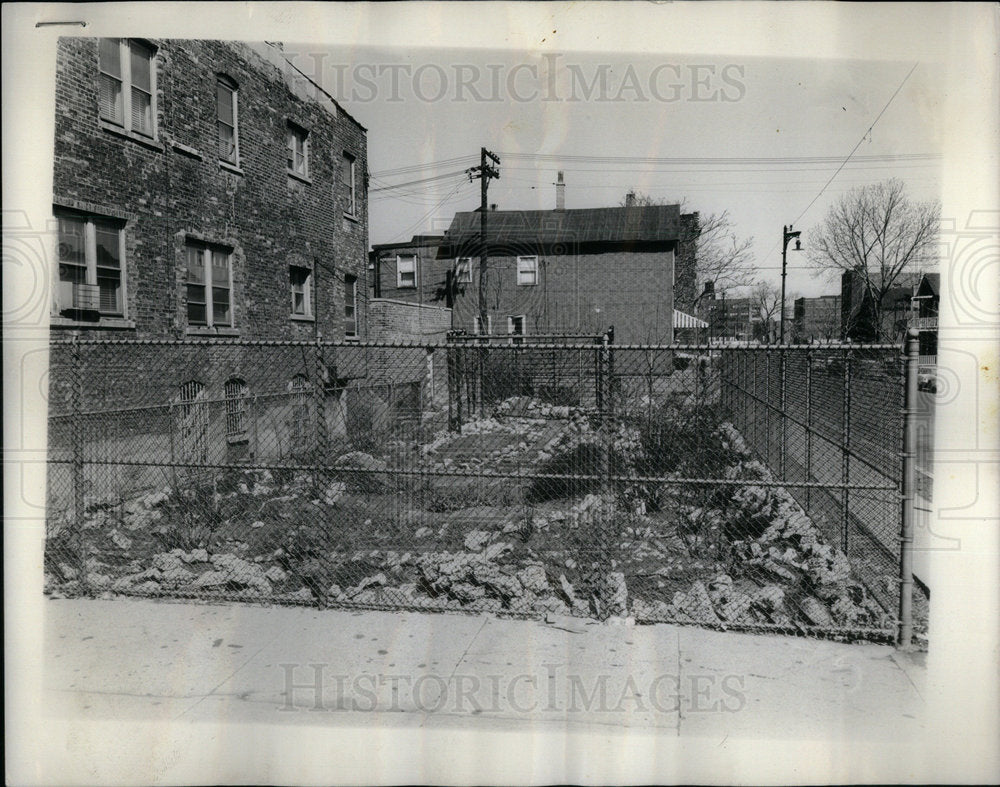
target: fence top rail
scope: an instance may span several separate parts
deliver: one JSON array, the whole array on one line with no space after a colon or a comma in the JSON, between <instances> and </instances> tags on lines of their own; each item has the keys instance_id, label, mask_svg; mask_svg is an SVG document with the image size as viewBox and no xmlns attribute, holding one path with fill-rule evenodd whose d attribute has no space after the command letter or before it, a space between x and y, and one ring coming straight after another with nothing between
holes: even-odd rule
<instances>
[{"instance_id":1,"label":"fence top rail","mask_svg":"<svg viewBox=\"0 0 1000 787\"><path fill-rule=\"evenodd\" d=\"M50 346L61 347L88 346L161 346L192 347L198 346L215 347L315 347L353 349L418 349L431 350L477 346L511 350L536 349L580 349L593 350L601 346L593 343L551 342L532 342L530 336L507 336L507 340L518 339L517 343L489 343L490 337L472 337L443 342L375 341L354 341L241 339L224 337L190 338L56 338L50 340ZM870 344L850 343L815 345L771 345L748 342L721 345L679 343L665 344L625 344L609 343L606 347L617 350L719 352L730 350L773 352L836 351L865 350L901 351L901 344Z\"/></svg>"}]
</instances>

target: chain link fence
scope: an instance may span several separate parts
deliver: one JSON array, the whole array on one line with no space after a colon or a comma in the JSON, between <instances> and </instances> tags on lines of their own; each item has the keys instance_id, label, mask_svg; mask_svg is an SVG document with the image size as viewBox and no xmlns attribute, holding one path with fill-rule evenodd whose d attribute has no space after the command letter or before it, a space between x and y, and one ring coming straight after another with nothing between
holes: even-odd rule
<instances>
[{"instance_id":1,"label":"chain link fence","mask_svg":"<svg viewBox=\"0 0 1000 787\"><path fill-rule=\"evenodd\" d=\"M606 337L453 337L443 345L289 342L78 341L55 343L51 350L46 578L49 593L192 597L387 609L448 610L531 616L568 614L862 638L891 638L899 625L901 366L899 348L830 349L615 345Z\"/></svg>"}]
</instances>

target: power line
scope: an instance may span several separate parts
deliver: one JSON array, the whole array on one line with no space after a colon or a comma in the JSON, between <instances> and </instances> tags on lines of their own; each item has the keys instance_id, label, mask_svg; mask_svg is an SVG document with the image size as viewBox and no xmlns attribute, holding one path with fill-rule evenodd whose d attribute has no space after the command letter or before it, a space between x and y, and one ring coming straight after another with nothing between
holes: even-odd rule
<instances>
[{"instance_id":1,"label":"power line","mask_svg":"<svg viewBox=\"0 0 1000 787\"><path fill-rule=\"evenodd\" d=\"M812 206L824 192L829 185L836 177L870 133L879 120L891 104L918 65L916 61L868 128L848 155L819 192L800 214L796 218L792 223L798 222L801 218Z\"/></svg>"},{"instance_id":2,"label":"power line","mask_svg":"<svg viewBox=\"0 0 1000 787\"><path fill-rule=\"evenodd\" d=\"M383 192L418 184L441 180L447 178L453 177L457 175L466 175L469 170L459 170L452 172L446 173L411 181L388 185L378 188L370 189L369 193Z\"/></svg>"},{"instance_id":3,"label":"power line","mask_svg":"<svg viewBox=\"0 0 1000 787\"><path fill-rule=\"evenodd\" d=\"M841 156L721 157L653 157L566 155L527 153L502 153L505 157L522 160L547 161L558 163L570 162L620 164L627 163L647 165L659 164L666 165L727 165L750 166L754 165L837 164L842 162ZM855 161L875 163L894 161L922 161L940 159L940 154L916 153L914 154L888 154L861 156Z\"/></svg>"}]
</instances>

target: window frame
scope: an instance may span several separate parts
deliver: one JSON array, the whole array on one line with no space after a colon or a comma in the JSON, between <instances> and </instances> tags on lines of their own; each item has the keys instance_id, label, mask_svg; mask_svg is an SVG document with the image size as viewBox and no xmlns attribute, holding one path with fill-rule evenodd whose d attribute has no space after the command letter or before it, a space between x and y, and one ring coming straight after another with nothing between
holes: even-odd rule
<instances>
[{"instance_id":1,"label":"window frame","mask_svg":"<svg viewBox=\"0 0 1000 787\"><path fill-rule=\"evenodd\" d=\"M356 164L356 156L345 150L342 154L342 179L347 188L347 196L348 202L345 214L352 218L356 218L358 214L357 205L357 187ZM343 176L349 172L349 179Z\"/></svg>"},{"instance_id":2,"label":"window frame","mask_svg":"<svg viewBox=\"0 0 1000 787\"><path fill-rule=\"evenodd\" d=\"M472 257L461 257L456 260L455 273L455 280L457 284L468 283L472 283ZM463 269L463 262L465 266Z\"/></svg>"},{"instance_id":3,"label":"window frame","mask_svg":"<svg viewBox=\"0 0 1000 787\"><path fill-rule=\"evenodd\" d=\"M508 334L510 337L510 344L523 344L527 334L526 329L527 327L526 314L519 314L517 315L509 315L507 320L508 328ZM520 332L514 332L514 320L520 320Z\"/></svg>"},{"instance_id":4,"label":"window frame","mask_svg":"<svg viewBox=\"0 0 1000 787\"><path fill-rule=\"evenodd\" d=\"M290 317L304 319L313 319L312 301L313 295L313 271L310 267L303 265L289 264L289 273L291 308ZM305 273L301 286L301 293L303 300L303 311L296 311L296 284L294 276L295 272Z\"/></svg>"},{"instance_id":5,"label":"window frame","mask_svg":"<svg viewBox=\"0 0 1000 787\"><path fill-rule=\"evenodd\" d=\"M345 339L357 339L359 326L357 308L357 289L358 278L352 274L344 274L344 335ZM347 331L348 321L348 299L347 295L349 285L352 296L351 308L352 312L350 319L353 321L353 331Z\"/></svg>"},{"instance_id":6,"label":"window frame","mask_svg":"<svg viewBox=\"0 0 1000 787\"><path fill-rule=\"evenodd\" d=\"M473 318L473 334L479 336L485 335L490 337L492 334L492 314L487 315L487 330L486 334L483 334L480 329L480 317L477 313Z\"/></svg>"},{"instance_id":7,"label":"window frame","mask_svg":"<svg viewBox=\"0 0 1000 787\"><path fill-rule=\"evenodd\" d=\"M228 442L246 442L248 430L247 426L249 410L249 387L244 379L236 375L227 379L224 384L225 416L225 431Z\"/></svg>"},{"instance_id":8,"label":"window frame","mask_svg":"<svg viewBox=\"0 0 1000 787\"><path fill-rule=\"evenodd\" d=\"M310 406L310 402L313 396L313 385L306 375L299 372L290 378L286 386L289 396L290 413L288 421L290 441L294 443L298 442L308 447L309 439L311 431L310 426L313 420ZM295 450L295 446L289 446L293 454Z\"/></svg>"},{"instance_id":9,"label":"window frame","mask_svg":"<svg viewBox=\"0 0 1000 787\"><path fill-rule=\"evenodd\" d=\"M397 289L416 289L417 285L417 277L418 255L414 254L397 254L396 259ZM412 260L412 270L407 271L413 275L413 280L412 284L404 284L403 279L402 262L404 258Z\"/></svg>"},{"instance_id":10,"label":"window frame","mask_svg":"<svg viewBox=\"0 0 1000 787\"><path fill-rule=\"evenodd\" d=\"M57 221L54 282L53 311L55 315L77 321L78 317L68 316L64 312L91 311L77 305L76 298L71 294L69 304L63 303L62 290L62 266L67 265L84 269L84 285L97 288L98 306L96 310L101 320L107 319L121 321L128 319L125 225L121 220L92 214L80 214L58 210L53 213ZM106 311L101 309L100 296L100 279L109 277L100 275L99 269L108 270L107 266L98 266L97 253L97 233L99 224L103 229L112 231L117 235L119 307L117 311ZM83 244L84 260L83 265L63 262L60 249L63 220L83 224Z\"/></svg>"},{"instance_id":11,"label":"window frame","mask_svg":"<svg viewBox=\"0 0 1000 787\"><path fill-rule=\"evenodd\" d=\"M310 135L309 130L290 120L286 120L286 152L291 154L291 166L288 165L288 159L286 155L286 168L288 175L298 179L308 181L310 177L309 173ZM294 143L296 139L301 139L302 145L302 172L297 171L294 166L298 152Z\"/></svg>"},{"instance_id":12,"label":"window frame","mask_svg":"<svg viewBox=\"0 0 1000 787\"><path fill-rule=\"evenodd\" d=\"M217 153L219 162L239 168L240 164L239 135L239 88L237 83L230 77L224 74L218 74L216 82L216 114L217 136ZM220 116L221 106L219 100L219 92L220 88L228 90L231 96L232 106L232 121L233 149L231 158L226 158L221 155L222 138L220 132L221 125L228 125Z\"/></svg>"},{"instance_id":13,"label":"window frame","mask_svg":"<svg viewBox=\"0 0 1000 787\"><path fill-rule=\"evenodd\" d=\"M538 282L539 259L537 255L517 256L517 286L536 286ZM533 263L530 270L522 270L522 262L532 261ZM531 275L531 281L524 281L523 276L529 272Z\"/></svg>"},{"instance_id":14,"label":"window frame","mask_svg":"<svg viewBox=\"0 0 1000 787\"><path fill-rule=\"evenodd\" d=\"M118 81L120 118L105 116L101 105L99 88L98 93L98 118L105 128L122 132L149 141L157 141L158 133L157 79L156 56L159 49L143 39L117 38L98 38L98 68L99 80L105 76ZM135 128L133 123L132 90L148 93L146 89L136 85L133 79L132 66L132 47L146 49L149 53L149 114L150 128L148 132ZM104 70L101 63L101 41L112 41L118 44L118 64L119 74L116 76Z\"/></svg>"},{"instance_id":15,"label":"window frame","mask_svg":"<svg viewBox=\"0 0 1000 787\"><path fill-rule=\"evenodd\" d=\"M185 279L185 314L188 327L205 330L232 330L236 329L232 251L230 247L190 238L184 243ZM214 291L217 287L212 279L213 253L225 254L228 278L227 287L229 306L229 324L220 323L215 320L214 309ZM205 322L192 322L190 314L190 303L189 295L191 286L201 286L204 292ZM188 252L193 249L198 250L202 258L202 269L204 273L204 282L191 282Z\"/></svg>"}]
</instances>

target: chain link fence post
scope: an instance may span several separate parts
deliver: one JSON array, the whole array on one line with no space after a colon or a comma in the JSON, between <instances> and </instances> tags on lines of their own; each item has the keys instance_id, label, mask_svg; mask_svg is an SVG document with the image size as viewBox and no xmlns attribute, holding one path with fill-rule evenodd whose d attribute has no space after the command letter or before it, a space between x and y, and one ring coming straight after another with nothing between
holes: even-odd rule
<instances>
[{"instance_id":1,"label":"chain link fence post","mask_svg":"<svg viewBox=\"0 0 1000 787\"><path fill-rule=\"evenodd\" d=\"M851 348L842 350L843 372L843 385L842 400L843 416L841 442L841 456L842 460L841 481L843 485L841 501L841 522L842 550L849 558L849 524L850 514L849 510L850 498L848 486L850 479L850 456L851 420L850 416L851 398L851 387L853 354Z\"/></svg>"},{"instance_id":2,"label":"chain link fence post","mask_svg":"<svg viewBox=\"0 0 1000 787\"><path fill-rule=\"evenodd\" d=\"M325 362L321 335L317 335L315 346L315 377L316 383L313 387L315 400L317 445L314 460L313 481L317 494L322 494L320 473L318 469L328 467L328 452L327 425L325 407L325 400L327 387L336 385L338 381L329 379L329 371Z\"/></svg>"},{"instance_id":3,"label":"chain link fence post","mask_svg":"<svg viewBox=\"0 0 1000 787\"><path fill-rule=\"evenodd\" d=\"M782 480L786 480L787 424L788 420L787 405L787 389L786 370L787 350L783 345L779 350L780 376L780 422L779 475Z\"/></svg>"},{"instance_id":4,"label":"chain link fence post","mask_svg":"<svg viewBox=\"0 0 1000 787\"><path fill-rule=\"evenodd\" d=\"M809 349L806 354L805 399L805 481L810 484L813 480L812 473L812 409L813 387L812 362L813 351ZM806 511L811 513L812 491L810 487L806 487L805 493L806 501Z\"/></svg>"},{"instance_id":5,"label":"chain link fence post","mask_svg":"<svg viewBox=\"0 0 1000 787\"><path fill-rule=\"evenodd\" d=\"M83 376L78 338L74 333L71 346L71 372L72 378L71 401L71 433L73 464L72 479L74 506L73 551L81 587L85 590L87 585L86 570L86 542L84 534L85 510L84 443L84 428L82 420Z\"/></svg>"},{"instance_id":6,"label":"chain link fence post","mask_svg":"<svg viewBox=\"0 0 1000 787\"><path fill-rule=\"evenodd\" d=\"M904 346L903 391L904 395L902 449L901 500L900 574L899 619L898 646L906 650L912 647L913 629L912 603L913 585L914 498L916 482L915 462L917 441L917 408L919 349L919 332L912 328L908 331Z\"/></svg>"}]
</instances>

